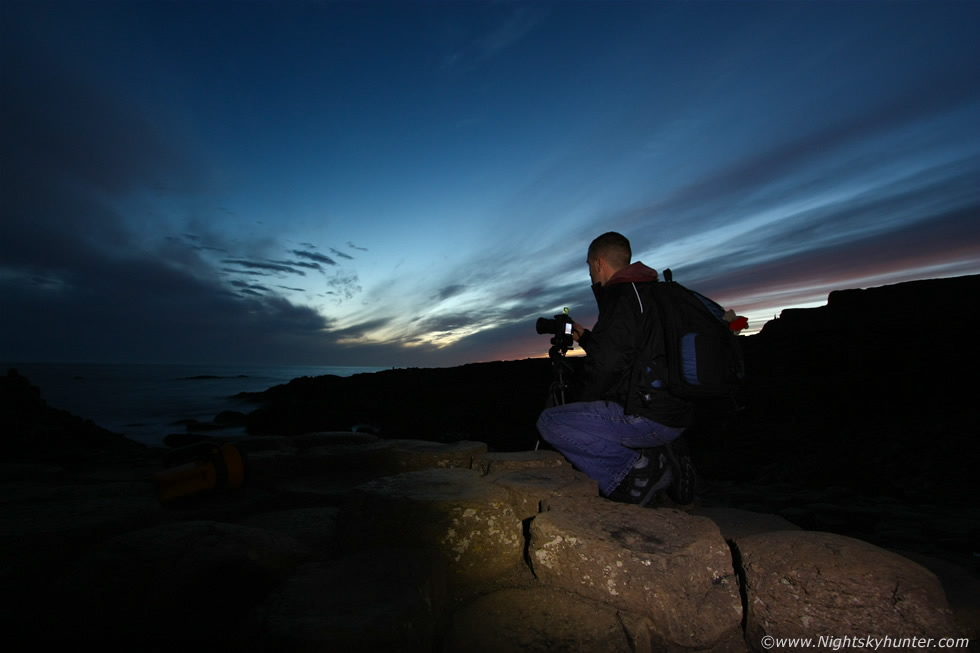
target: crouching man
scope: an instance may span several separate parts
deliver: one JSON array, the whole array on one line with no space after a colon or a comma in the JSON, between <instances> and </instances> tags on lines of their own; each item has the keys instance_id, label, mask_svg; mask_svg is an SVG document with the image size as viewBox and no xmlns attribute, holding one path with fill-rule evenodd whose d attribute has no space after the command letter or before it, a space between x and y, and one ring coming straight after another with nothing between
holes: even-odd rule
<instances>
[{"instance_id":1,"label":"crouching man","mask_svg":"<svg viewBox=\"0 0 980 653\"><path fill-rule=\"evenodd\" d=\"M646 338L652 338L654 350L663 351L663 342L650 293L650 285L657 283L657 272L640 262L631 263L632 252L628 239L614 231L598 236L588 248L587 261L599 312L592 331L573 323L573 338L585 351L584 372L577 384L576 402L547 408L539 417L537 427L543 439L564 455L576 467L597 481L601 494L615 500L646 506L659 491L666 491L674 501L684 504L693 501L696 481L694 468L687 456L665 446L677 439L693 419L693 405L662 390L653 389L641 400L633 383L634 365Z\"/></svg>"}]
</instances>

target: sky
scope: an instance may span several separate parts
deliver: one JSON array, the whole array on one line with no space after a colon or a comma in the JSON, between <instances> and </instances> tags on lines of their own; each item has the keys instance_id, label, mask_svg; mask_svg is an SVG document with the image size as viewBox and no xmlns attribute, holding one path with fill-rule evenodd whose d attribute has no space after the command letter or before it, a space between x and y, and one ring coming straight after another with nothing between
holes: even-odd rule
<instances>
[{"instance_id":1,"label":"sky","mask_svg":"<svg viewBox=\"0 0 980 653\"><path fill-rule=\"evenodd\" d=\"M535 320L569 308L574 319L590 327L597 314L584 255L593 237L617 230L630 238L637 259L748 317L752 333L787 308L823 305L832 290L980 273L980 3L965 1L528 2L98 1L0 1L0 360L31 362L159 362L436 367L547 355L549 338L535 333Z\"/></svg>"}]
</instances>

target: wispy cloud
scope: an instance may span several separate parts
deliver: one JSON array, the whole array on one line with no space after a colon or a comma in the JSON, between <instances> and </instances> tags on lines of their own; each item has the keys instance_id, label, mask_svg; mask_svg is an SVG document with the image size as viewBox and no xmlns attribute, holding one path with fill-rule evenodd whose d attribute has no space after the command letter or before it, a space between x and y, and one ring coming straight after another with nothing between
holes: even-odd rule
<instances>
[{"instance_id":1,"label":"wispy cloud","mask_svg":"<svg viewBox=\"0 0 980 653\"><path fill-rule=\"evenodd\" d=\"M228 265L236 265L249 270L284 273L305 276L305 272L291 265L275 262L253 261L238 259L226 259L221 262Z\"/></svg>"},{"instance_id":2,"label":"wispy cloud","mask_svg":"<svg viewBox=\"0 0 980 653\"><path fill-rule=\"evenodd\" d=\"M297 256L305 258L324 264L333 266L337 265L336 261L325 255L315 252L304 250L292 250L292 253Z\"/></svg>"},{"instance_id":3,"label":"wispy cloud","mask_svg":"<svg viewBox=\"0 0 980 653\"><path fill-rule=\"evenodd\" d=\"M466 290L466 285L462 284L454 284L440 288L432 298L434 300L442 301L460 294Z\"/></svg>"}]
</instances>

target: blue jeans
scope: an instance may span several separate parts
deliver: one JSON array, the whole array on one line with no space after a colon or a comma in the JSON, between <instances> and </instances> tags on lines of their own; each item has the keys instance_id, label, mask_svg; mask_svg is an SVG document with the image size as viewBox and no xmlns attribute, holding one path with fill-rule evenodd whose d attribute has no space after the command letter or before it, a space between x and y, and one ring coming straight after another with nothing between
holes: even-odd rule
<instances>
[{"instance_id":1,"label":"blue jeans","mask_svg":"<svg viewBox=\"0 0 980 653\"><path fill-rule=\"evenodd\" d=\"M537 427L543 439L564 455L572 464L598 483L600 491L607 496L620 484L641 455L636 449L657 447L668 443L678 437L685 429L666 426L644 417L625 415L623 407L613 401L572 402L543 410L537 422Z\"/></svg>"}]
</instances>

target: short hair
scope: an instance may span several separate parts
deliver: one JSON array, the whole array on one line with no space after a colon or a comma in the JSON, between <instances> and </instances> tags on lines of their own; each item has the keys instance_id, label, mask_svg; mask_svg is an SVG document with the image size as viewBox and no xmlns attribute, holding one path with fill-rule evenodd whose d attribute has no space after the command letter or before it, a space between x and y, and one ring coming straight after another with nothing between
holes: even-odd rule
<instances>
[{"instance_id":1,"label":"short hair","mask_svg":"<svg viewBox=\"0 0 980 653\"><path fill-rule=\"evenodd\" d=\"M589 247L587 257L591 261L602 255L611 265L617 268L625 267L630 264L632 254L629 239L616 232L607 232L594 239Z\"/></svg>"}]
</instances>

